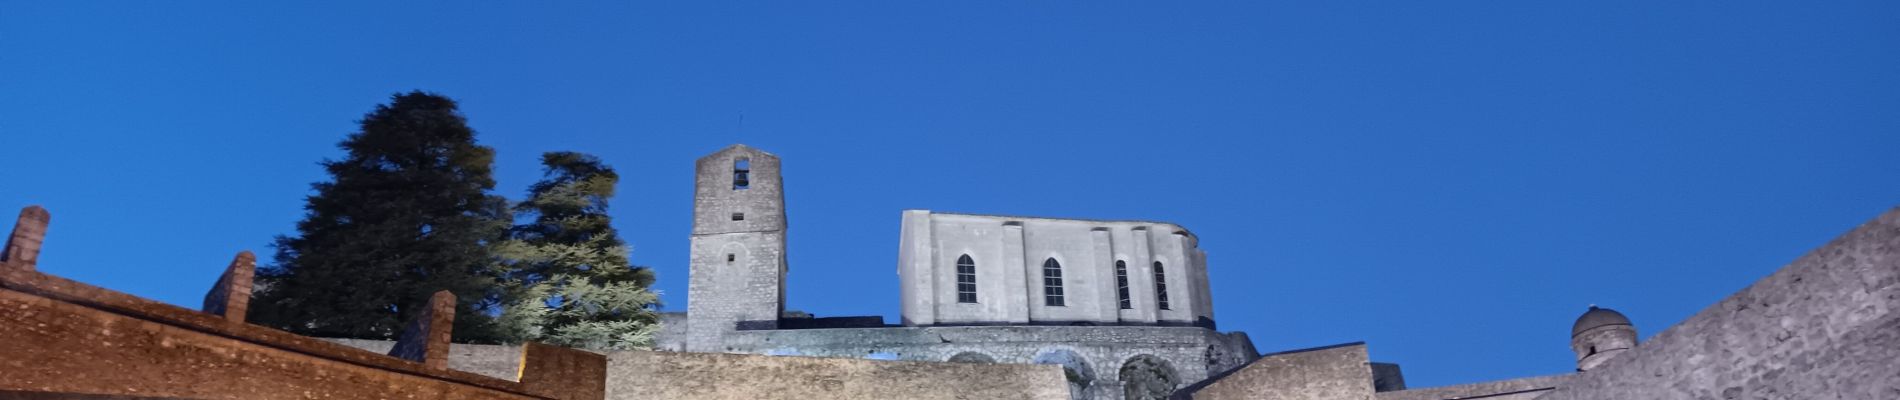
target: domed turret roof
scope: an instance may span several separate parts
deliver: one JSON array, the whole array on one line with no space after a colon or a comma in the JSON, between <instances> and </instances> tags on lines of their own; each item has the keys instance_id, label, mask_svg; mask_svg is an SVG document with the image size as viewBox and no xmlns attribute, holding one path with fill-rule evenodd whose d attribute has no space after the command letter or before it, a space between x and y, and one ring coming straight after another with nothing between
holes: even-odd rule
<instances>
[{"instance_id":1,"label":"domed turret roof","mask_svg":"<svg viewBox=\"0 0 1900 400\"><path fill-rule=\"evenodd\" d=\"M1620 325L1632 325L1629 319L1621 313L1611 309L1602 308L1592 305L1588 311L1578 318L1573 326L1573 337L1574 337L1588 330L1603 326Z\"/></svg>"}]
</instances>

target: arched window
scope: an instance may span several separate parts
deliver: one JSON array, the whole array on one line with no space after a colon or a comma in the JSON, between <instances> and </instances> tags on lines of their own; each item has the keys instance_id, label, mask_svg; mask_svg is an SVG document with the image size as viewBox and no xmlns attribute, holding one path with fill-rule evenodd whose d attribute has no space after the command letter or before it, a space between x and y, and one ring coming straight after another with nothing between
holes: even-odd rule
<instances>
[{"instance_id":1,"label":"arched window","mask_svg":"<svg viewBox=\"0 0 1900 400\"><path fill-rule=\"evenodd\" d=\"M956 264L957 272L957 294L959 303L977 303L976 286L976 272L974 262L970 256L965 254L958 259Z\"/></svg>"},{"instance_id":2,"label":"arched window","mask_svg":"<svg viewBox=\"0 0 1900 400\"><path fill-rule=\"evenodd\" d=\"M1117 291L1120 309L1132 309L1132 305L1129 286L1126 263L1118 259L1115 263L1115 274L1117 286Z\"/></svg>"},{"instance_id":3,"label":"arched window","mask_svg":"<svg viewBox=\"0 0 1900 400\"><path fill-rule=\"evenodd\" d=\"M1153 270L1157 296L1157 304L1159 309L1164 310L1170 310L1170 305L1166 285L1164 269L1163 263L1157 261L1153 263Z\"/></svg>"},{"instance_id":4,"label":"arched window","mask_svg":"<svg viewBox=\"0 0 1900 400\"><path fill-rule=\"evenodd\" d=\"M749 189L749 158L743 157L735 159L733 174L733 189L738 190Z\"/></svg>"},{"instance_id":5,"label":"arched window","mask_svg":"<svg viewBox=\"0 0 1900 400\"><path fill-rule=\"evenodd\" d=\"M1130 400L1165 399L1180 385L1180 380L1174 368L1164 359L1152 355L1142 354L1131 358L1124 363L1118 374L1124 393L1123 399Z\"/></svg>"},{"instance_id":6,"label":"arched window","mask_svg":"<svg viewBox=\"0 0 1900 400\"><path fill-rule=\"evenodd\" d=\"M1049 258L1043 264L1043 272L1045 299L1045 306L1065 306L1061 266L1054 258Z\"/></svg>"}]
</instances>

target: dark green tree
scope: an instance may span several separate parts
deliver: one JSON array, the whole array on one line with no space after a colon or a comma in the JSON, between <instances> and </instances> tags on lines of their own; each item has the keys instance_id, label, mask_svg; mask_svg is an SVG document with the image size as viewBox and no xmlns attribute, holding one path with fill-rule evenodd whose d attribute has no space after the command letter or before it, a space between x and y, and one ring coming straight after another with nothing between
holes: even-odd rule
<instances>
[{"instance_id":1,"label":"dark green tree","mask_svg":"<svg viewBox=\"0 0 1900 400\"><path fill-rule=\"evenodd\" d=\"M315 194L306 198L306 214L295 235L275 239L275 262L261 271L251 321L310 336L393 339L437 290L449 290L458 297L453 338L463 342L499 342L507 339L491 315L500 301L490 244L506 239L512 223L507 200L491 194L493 149L479 145L453 99L419 91L394 95L389 105L379 105L360 121L361 129L338 144L347 157L321 162L332 180L313 184Z\"/></svg>"},{"instance_id":2,"label":"dark green tree","mask_svg":"<svg viewBox=\"0 0 1900 400\"><path fill-rule=\"evenodd\" d=\"M513 338L589 349L624 349L649 347L657 325L657 295L648 288L656 279L651 269L629 264L628 248L611 226L607 208L619 178L615 171L592 156L570 152L551 152L543 155L544 179L530 187L529 199L516 206L516 212L533 220L514 229L513 239L493 247L502 261L506 299L500 323Z\"/></svg>"}]
</instances>

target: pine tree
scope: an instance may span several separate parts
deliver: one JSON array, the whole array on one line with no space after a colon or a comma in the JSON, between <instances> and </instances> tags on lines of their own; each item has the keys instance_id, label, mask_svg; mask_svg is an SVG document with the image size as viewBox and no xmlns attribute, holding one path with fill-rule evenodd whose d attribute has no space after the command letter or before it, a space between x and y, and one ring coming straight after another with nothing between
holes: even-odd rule
<instances>
[{"instance_id":1,"label":"pine tree","mask_svg":"<svg viewBox=\"0 0 1900 400\"><path fill-rule=\"evenodd\" d=\"M507 296L500 323L515 339L594 349L648 348L657 325L657 294L648 289L656 278L649 268L630 265L627 246L618 236L606 211L618 180L616 172L592 156L570 152L551 152L543 155L545 178L531 187L529 199L516 206L517 213L533 216L533 222L515 227L513 240L494 246L503 261Z\"/></svg>"},{"instance_id":2,"label":"pine tree","mask_svg":"<svg viewBox=\"0 0 1900 400\"><path fill-rule=\"evenodd\" d=\"M453 338L463 342L497 342L505 339L491 315L499 301L489 244L505 239L512 221L506 199L489 194L495 183L491 176L493 149L475 144L475 134L450 98L420 91L394 95L390 104L378 106L360 121L361 129L338 144L347 154L346 158L321 162L332 180L313 184L315 194L306 198L306 214L295 236L277 237L275 262L261 271L251 321L310 336L386 339L399 335L405 322L418 313L433 292L447 289L458 297Z\"/></svg>"}]
</instances>

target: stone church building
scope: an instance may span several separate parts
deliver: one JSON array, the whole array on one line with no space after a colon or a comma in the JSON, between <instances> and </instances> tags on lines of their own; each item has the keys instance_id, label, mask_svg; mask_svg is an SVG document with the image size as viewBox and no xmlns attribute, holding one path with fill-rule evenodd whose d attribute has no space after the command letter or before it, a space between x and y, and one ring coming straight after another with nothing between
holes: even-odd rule
<instances>
[{"instance_id":1,"label":"stone church building","mask_svg":"<svg viewBox=\"0 0 1900 400\"><path fill-rule=\"evenodd\" d=\"M1262 358L1244 332L1217 332L1207 269L1207 255L1192 232L1173 223L1135 220L1092 220L969 214L911 210L902 212L897 269L902 320L891 325L878 316L816 318L786 311L787 217L779 157L745 145L733 145L697 160L687 313L667 313L655 347L669 351L864 358L917 361L1062 365L1074 399L1167 398L1179 389L1212 380ZM1620 313L1594 307L1579 319L1572 337L1581 371L1635 345L1636 331ZM1405 390L1397 365L1359 361L1373 387L1396 394ZM1502 382L1491 394L1550 387L1549 376Z\"/></svg>"},{"instance_id":2,"label":"stone church building","mask_svg":"<svg viewBox=\"0 0 1900 400\"><path fill-rule=\"evenodd\" d=\"M898 267L902 322L888 325L881 317L799 318L786 314L786 212L780 159L773 154L736 144L697 160L687 313L668 315L656 346L664 350L960 362L1060 364L1065 368L1075 398L1164 397L1178 387L1252 361L1258 354L1244 333L1216 331L1205 261L1194 234L1175 224L1146 221L1110 221L959 214L915 210L903 211Z\"/></svg>"}]
</instances>

